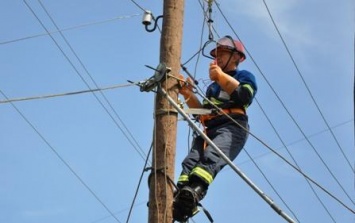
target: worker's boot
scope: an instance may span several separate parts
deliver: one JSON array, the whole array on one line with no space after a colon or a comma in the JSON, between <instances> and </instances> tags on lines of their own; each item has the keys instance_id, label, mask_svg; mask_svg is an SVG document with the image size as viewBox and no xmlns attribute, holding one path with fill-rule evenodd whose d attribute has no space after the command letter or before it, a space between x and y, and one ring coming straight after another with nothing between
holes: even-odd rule
<instances>
[{"instance_id":1,"label":"worker's boot","mask_svg":"<svg viewBox=\"0 0 355 223\"><path fill-rule=\"evenodd\" d=\"M180 193L183 188L187 185L188 185L188 181L184 182L178 182L177 185L177 190L175 190L173 195L174 199L173 204L173 218L175 221L182 222L186 222L188 218L189 217L185 214L184 213L184 205L179 198Z\"/></svg>"},{"instance_id":2,"label":"worker's boot","mask_svg":"<svg viewBox=\"0 0 355 223\"><path fill-rule=\"evenodd\" d=\"M200 183L194 183L190 186L185 186L181 189L176 197L174 204L174 210L173 215L175 220L182 222L184 222L190 217L194 216L199 210L197 206L198 206L199 202L203 199L205 195L208 187Z\"/></svg>"}]
</instances>

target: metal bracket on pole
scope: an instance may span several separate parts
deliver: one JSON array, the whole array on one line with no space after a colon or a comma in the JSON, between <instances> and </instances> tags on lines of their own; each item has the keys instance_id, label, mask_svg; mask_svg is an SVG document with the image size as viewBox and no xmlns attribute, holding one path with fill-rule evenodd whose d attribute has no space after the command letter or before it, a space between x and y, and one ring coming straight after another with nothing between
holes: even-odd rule
<instances>
[{"instance_id":1,"label":"metal bracket on pole","mask_svg":"<svg viewBox=\"0 0 355 223\"><path fill-rule=\"evenodd\" d=\"M158 87L158 91L162 93L166 97L173 107L177 110L179 114L183 116L184 118L195 131L199 133L204 140L210 145L213 150L219 154L222 159L226 161L229 166L261 197L270 205L272 209L284 218L287 222L291 223L295 223L295 220L294 220L284 212L260 189L234 164L214 143L190 118L179 106L167 93L164 89Z\"/></svg>"},{"instance_id":2,"label":"metal bracket on pole","mask_svg":"<svg viewBox=\"0 0 355 223\"><path fill-rule=\"evenodd\" d=\"M135 84L138 85L140 87L140 91L143 92L143 91L147 92L151 91L157 87L159 82L160 83L163 80L171 70L171 68L166 66L164 63L160 63L157 67L157 68L152 67L148 65L144 65L147 67L155 71L154 75L146 80L145 81L141 81ZM133 83L132 81L128 81L128 82Z\"/></svg>"}]
</instances>

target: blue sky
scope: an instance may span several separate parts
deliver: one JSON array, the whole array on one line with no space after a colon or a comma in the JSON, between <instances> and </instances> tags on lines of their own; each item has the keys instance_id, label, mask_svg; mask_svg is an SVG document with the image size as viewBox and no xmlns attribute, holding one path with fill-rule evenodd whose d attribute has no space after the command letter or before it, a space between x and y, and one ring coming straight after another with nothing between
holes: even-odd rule
<instances>
[{"instance_id":1,"label":"blue sky","mask_svg":"<svg viewBox=\"0 0 355 223\"><path fill-rule=\"evenodd\" d=\"M0 115L0 222L13 223L55 223L59 222L94 223L126 222L130 206L152 141L154 93L141 92L137 86L126 86L127 80L140 81L154 75L145 65L156 67L159 63L159 51L160 31L146 32L142 23L143 9L152 11L155 16L162 15L162 1L144 1L114 0L84 0L40 1L56 24L55 26L37 0L1 0L0 5ZM354 214L313 184L313 191L302 175L271 151L263 143L292 163L296 162L302 171L354 211L354 88L354 2L347 0L336 1L324 0L297 1L257 0L225 0L213 5L214 37L229 35L240 38L248 51L247 60L239 66L254 73L258 81L259 89L256 99L248 111L252 133L242 154L233 162L285 212L301 222L355 222ZM227 166L214 181L203 203L217 222L286 222L276 213L242 180ZM183 63L193 56L209 37L201 6L205 1L186 1L181 59ZM148 200L147 171L143 179L129 222L147 222L148 210L145 204ZM180 120L178 125L175 172L177 177L181 169L180 163L188 151L189 130L186 122ZM202 89L208 82L208 65L210 60L201 55L185 65L196 76ZM5 102L10 99L59 94L106 87L121 86L98 94L88 93L34 100ZM291 59L268 14L265 1L293 59ZM208 222L204 214L197 214L193 222ZM232 27L227 24L224 15Z\"/></svg>"}]
</instances>

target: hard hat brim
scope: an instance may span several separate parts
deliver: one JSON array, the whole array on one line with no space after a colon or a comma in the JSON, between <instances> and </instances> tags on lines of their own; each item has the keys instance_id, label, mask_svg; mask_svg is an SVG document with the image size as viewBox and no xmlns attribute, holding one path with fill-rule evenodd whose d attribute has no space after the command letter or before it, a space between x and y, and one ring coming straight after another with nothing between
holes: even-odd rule
<instances>
[{"instance_id":1,"label":"hard hat brim","mask_svg":"<svg viewBox=\"0 0 355 223\"><path fill-rule=\"evenodd\" d=\"M227 50L231 52L238 52L242 57L243 58L242 61L246 59L246 57L244 53L240 51L236 50L235 49L228 46L219 46L215 48L210 51L210 55L214 58L216 58L216 50Z\"/></svg>"}]
</instances>

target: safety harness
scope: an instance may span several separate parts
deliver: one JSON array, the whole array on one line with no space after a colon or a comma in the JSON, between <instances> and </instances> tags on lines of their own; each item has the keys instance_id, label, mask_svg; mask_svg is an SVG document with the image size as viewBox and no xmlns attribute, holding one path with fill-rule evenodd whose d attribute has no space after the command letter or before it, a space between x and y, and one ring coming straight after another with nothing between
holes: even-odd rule
<instances>
[{"instance_id":1,"label":"safety harness","mask_svg":"<svg viewBox=\"0 0 355 223\"><path fill-rule=\"evenodd\" d=\"M213 108L215 109L197 108L190 108L185 110L185 112L188 114L195 115L202 125L204 129L204 132L206 135L207 131L206 122L207 122L215 118L220 117L224 115L240 114L245 115L245 110L241 108L231 108L221 109ZM208 142L204 141L204 150L207 146L207 143Z\"/></svg>"}]
</instances>

